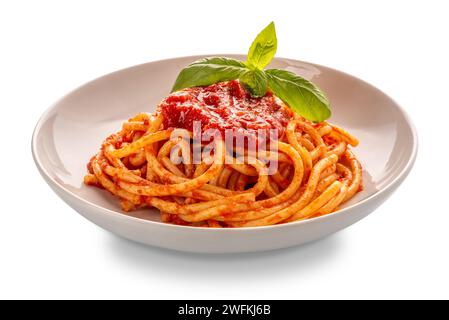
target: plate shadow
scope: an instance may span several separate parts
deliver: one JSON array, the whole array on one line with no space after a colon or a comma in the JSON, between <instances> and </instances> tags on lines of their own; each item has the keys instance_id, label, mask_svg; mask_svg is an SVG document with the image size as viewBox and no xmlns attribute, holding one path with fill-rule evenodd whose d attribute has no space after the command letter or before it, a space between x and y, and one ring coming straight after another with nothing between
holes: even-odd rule
<instances>
[{"instance_id":1,"label":"plate shadow","mask_svg":"<svg viewBox=\"0 0 449 320\"><path fill-rule=\"evenodd\" d=\"M314 270L322 264L327 264L338 256L338 252L342 248L344 240L344 232L337 233L304 245L283 249L252 253L224 254L210 254L188 253L148 246L125 239L107 232L107 242L112 258L129 265L144 273L150 272L173 277L196 277L216 279L218 274L221 278L235 279L235 276L249 278L272 277L281 274L285 274L291 271L298 272L306 272L310 270Z\"/></svg>"}]
</instances>

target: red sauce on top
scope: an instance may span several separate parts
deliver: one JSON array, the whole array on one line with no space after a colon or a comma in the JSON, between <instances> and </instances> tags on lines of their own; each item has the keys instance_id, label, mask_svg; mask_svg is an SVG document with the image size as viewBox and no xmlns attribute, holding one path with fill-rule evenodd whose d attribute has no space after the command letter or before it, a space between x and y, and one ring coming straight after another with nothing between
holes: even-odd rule
<instances>
[{"instance_id":1,"label":"red sauce on top","mask_svg":"<svg viewBox=\"0 0 449 320\"><path fill-rule=\"evenodd\" d=\"M172 94L165 98L159 105L159 111L163 114L165 128L183 128L189 130L193 130L193 121L200 121L202 131L209 129L217 129L224 133L224 130L229 129L237 130L243 134L247 133L249 129L255 130L262 129L266 130L273 129L279 129L279 137L283 136L287 124L289 120L293 115L292 111L275 98L270 91L264 97L256 98L251 97L248 91L237 80L214 84L206 87L199 87L189 88Z\"/></svg>"}]
</instances>

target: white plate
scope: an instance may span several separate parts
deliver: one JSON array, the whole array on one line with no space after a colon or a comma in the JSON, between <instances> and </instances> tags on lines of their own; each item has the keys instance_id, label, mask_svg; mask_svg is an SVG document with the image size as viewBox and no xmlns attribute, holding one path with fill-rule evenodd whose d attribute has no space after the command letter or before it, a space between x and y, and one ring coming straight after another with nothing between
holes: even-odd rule
<instances>
[{"instance_id":1,"label":"white plate","mask_svg":"<svg viewBox=\"0 0 449 320\"><path fill-rule=\"evenodd\" d=\"M86 218L100 226L121 236L146 244L183 251L218 253L261 251L299 245L323 237L346 227L366 216L386 200L405 178L413 166L417 151L417 136L411 121L400 107L389 97L374 87L350 75L325 67L289 59L275 58L270 67L286 69L297 73L314 82L327 93L332 105L333 115L330 121L348 130L360 139L360 145L354 149L364 168L364 190L359 193L338 212L309 220L279 225L253 228L227 229L200 228L171 225L159 222L159 213L155 210L145 209L127 214L121 211L117 200L103 190L84 186L83 181L87 162L97 151L104 138L110 134L119 130L123 121L140 112L152 112L159 101L167 95L179 71L186 65L203 56L194 56L152 62L115 72L88 83L67 95L46 111L36 126L32 142L32 151L38 169L51 188L68 204ZM244 56L227 55L243 60Z\"/></svg>"}]
</instances>

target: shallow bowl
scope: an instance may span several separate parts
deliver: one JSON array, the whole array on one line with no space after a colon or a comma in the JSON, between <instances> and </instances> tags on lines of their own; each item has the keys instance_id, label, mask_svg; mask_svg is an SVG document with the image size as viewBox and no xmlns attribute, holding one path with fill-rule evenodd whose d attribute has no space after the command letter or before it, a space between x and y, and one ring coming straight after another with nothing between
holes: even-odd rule
<instances>
[{"instance_id":1,"label":"shallow bowl","mask_svg":"<svg viewBox=\"0 0 449 320\"><path fill-rule=\"evenodd\" d=\"M37 123L32 140L32 152L39 171L51 188L68 204L86 218L103 228L129 239L150 245L184 251L211 253L249 252L268 250L298 245L321 238L344 228L365 217L386 200L404 180L412 167L417 153L417 136L411 121L399 105L378 89L355 77L327 67L295 60L280 58L274 59L270 67L285 69L301 75L317 84L328 96L332 105L333 115L330 121L346 129L360 139L360 145L353 150L363 164L364 189L335 213L308 220L279 225L253 228L229 228L221 229L178 226L161 223L158 210L144 209L129 213L122 212L116 199L103 190L85 186L82 179L86 172L86 163L97 151L104 138L120 129L123 121L140 112L152 112L159 101L167 95L179 71L189 63L204 56L191 56L147 63L115 72L99 78L84 85L68 94L47 110ZM246 57L235 55L227 55L242 59Z\"/></svg>"}]
</instances>

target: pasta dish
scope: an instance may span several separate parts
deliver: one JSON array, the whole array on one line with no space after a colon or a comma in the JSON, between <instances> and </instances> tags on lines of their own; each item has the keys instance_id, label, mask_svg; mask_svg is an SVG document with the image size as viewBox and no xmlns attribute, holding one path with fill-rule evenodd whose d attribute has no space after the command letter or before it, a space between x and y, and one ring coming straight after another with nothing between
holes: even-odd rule
<instances>
[{"instance_id":1,"label":"pasta dish","mask_svg":"<svg viewBox=\"0 0 449 320\"><path fill-rule=\"evenodd\" d=\"M154 114L139 114L125 122L119 132L108 137L103 143L100 151L89 162L85 183L105 189L118 197L124 211L147 207L159 208L162 222L184 225L207 227L243 227L262 226L308 219L333 212L343 203L349 200L361 189L362 172L360 163L349 148L358 144L357 139L342 129L325 121L316 123L307 120L291 111L289 107L270 93L260 98L252 98L237 79L204 87L188 88L172 94L162 101ZM200 123L199 137L212 128L215 133L209 143L199 142L199 148L194 148L194 131L193 126L195 121ZM203 154L211 144L213 148L208 157L194 163L194 152ZM223 133L226 129L235 133L231 141L225 141ZM273 129L278 131L278 140L274 140L266 132ZM259 146L264 143L270 148L251 150L250 144ZM244 138L243 148L235 147L237 138ZM182 134L172 134L181 128ZM182 160L178 164L172 155Z\"/></svg>"},{"instance_id":2,"label":"pasta dish","mask_svg":"<svg viewBox=\"0 0 449 320\"><path fill-rule=\"evenodd\" d=\"M107 137L98 153L89 161L85 184L103 188L119 198L123 210L128 211L144 208L158 208L162 222L180 225L219 228L226 227L257 227L303 220L328 214L335 211L362 189L362 171L360 163L350 149L358 145L358 140L343 129L326 121L331 116L330 103L325 94L311 82L290 71L278 69L264 69L273 58L277 48L277 41L274 24L270 23L256 38L250 47L246 62L225 57L214 57L197 60L181 70L173 86L172 93L160 102L153 114L141 113L125 122L120 131Z\"/></svg>"}]
</instances>

